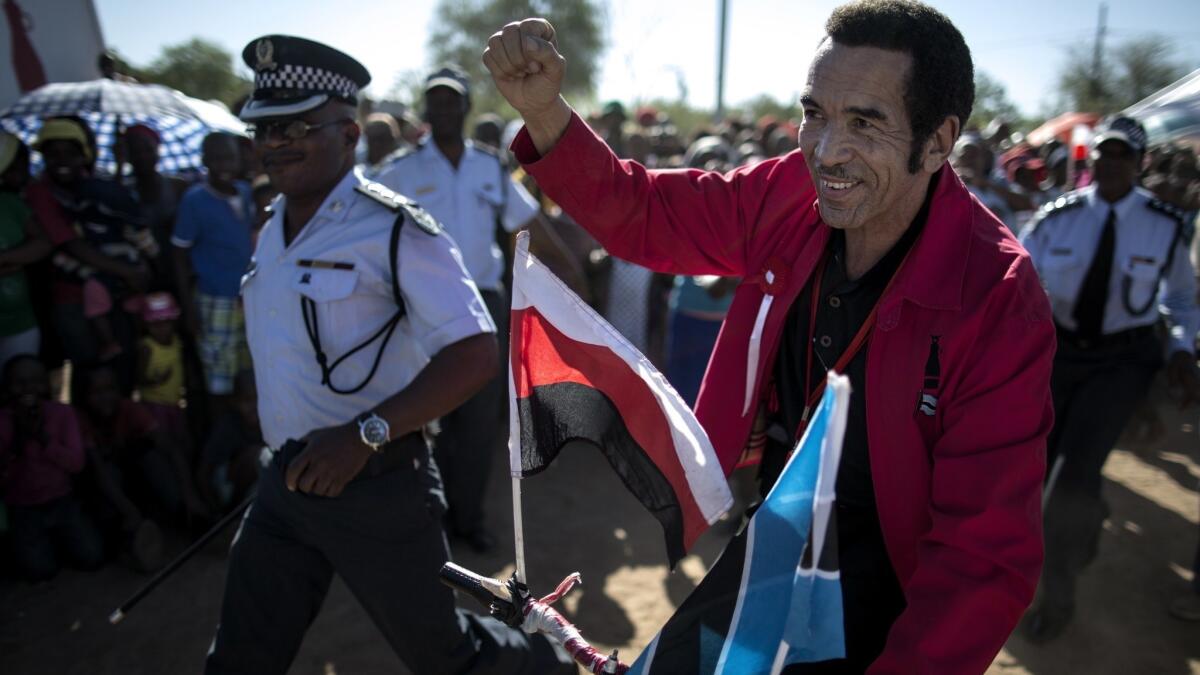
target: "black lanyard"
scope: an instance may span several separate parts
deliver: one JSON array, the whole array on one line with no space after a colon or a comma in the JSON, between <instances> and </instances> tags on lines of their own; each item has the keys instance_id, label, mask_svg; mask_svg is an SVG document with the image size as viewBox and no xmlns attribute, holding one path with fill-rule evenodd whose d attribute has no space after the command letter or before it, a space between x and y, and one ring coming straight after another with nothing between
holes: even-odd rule
<instances>
[{"instance_id":1,"label":"black lanyard","mask_svg":"<svg viewBox=\"0 0 1200 675\"><path fill-rule=\"evenodd\" d=\"M394 301L398 310L369 338L336 359L331 364L321 345L317 307L317 302L301 294L301 307L307 333L314 351L316 360L321 372L322 384L337 394L344 395L354 394L361 390L371 381L378 369L387 345L399 322L406 314L406 305L401 294L398 278L397 253L401 228L405 220L405 212L400 212L397 217L391 231L389 251L389 259ZM332 375L335 369L347 359L382 338L370 370L366 376L357 386L347 389L340 389L332 383Z\"/></svg>"}]
</instances>

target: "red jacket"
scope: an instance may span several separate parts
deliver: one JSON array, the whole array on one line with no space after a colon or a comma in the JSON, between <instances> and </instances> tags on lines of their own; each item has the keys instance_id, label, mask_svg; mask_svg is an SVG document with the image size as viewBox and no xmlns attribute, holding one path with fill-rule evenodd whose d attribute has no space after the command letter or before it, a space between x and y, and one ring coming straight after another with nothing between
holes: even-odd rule
<instances>
[{"instance_id":1,"label":"red jacket","mask_svg":"<svg viewBox=\"0 0 1200 675\"><path fill-rule=\"evenodd\" d=\"M878 319L868 341L866 406L871 467L884 540L907 601L871 673L983 673L1033 597L1042 561L1040 496L1045 464L1045 442L1053 417L1049 385L1055 338L1048 302L1026 252L1000 221L971 196L948 165L941 171L925 228L889 291L880 300ZM559 143L542 159L523 129L512 150L543 190L615 255L665 273L743 277L719 335L695 409L728 473L740 456L774 360L787 311L817 263L830 235L815 206L816 195L804 158L798 151L723 175L695 170L648 171L634 162L619 161L576 115ZM925 366L934 336L940 348L940 383L926 387ZM775 298L767 309L756 360L751 336L768 292ZM918 409L922 393L937 398L933 417Z\"/></svg>"}]
</instances>

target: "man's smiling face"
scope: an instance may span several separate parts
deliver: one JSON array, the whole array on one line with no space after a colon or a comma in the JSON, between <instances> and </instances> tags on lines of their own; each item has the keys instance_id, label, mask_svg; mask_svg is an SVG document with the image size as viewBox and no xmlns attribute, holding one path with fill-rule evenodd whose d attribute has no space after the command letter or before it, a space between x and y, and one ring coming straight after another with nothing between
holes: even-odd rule
<instances>
[{"instance_id":1,"label":"man's smiling face","mask_svg":"<svg viewBox=\"0 0 1200 675\"><path fill-rule=\"evenodd\" d=\"M907 53L870 47L848 47L827 39L812 63L801 102L805 113L799 141L817 190L819 211L825 223L839 229L868 228L893 216L902 202L923 198L929 175L922 166L915 174L907 171L912 148L912 133L903 95L913 60Z\"/></svg>"}]
</instances>

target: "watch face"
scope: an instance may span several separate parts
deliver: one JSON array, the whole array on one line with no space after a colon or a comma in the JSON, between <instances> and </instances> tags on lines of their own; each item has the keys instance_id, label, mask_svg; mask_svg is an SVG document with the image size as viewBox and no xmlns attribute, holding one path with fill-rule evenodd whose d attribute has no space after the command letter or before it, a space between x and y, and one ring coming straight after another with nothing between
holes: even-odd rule
<instances>
[{"instance_id":1,"label":"watch face","mask_svg":"<svg viewBox=\"0 0 1200 675\"><path fill-rule=\"evenodd\" d=\"M381 445L387 442L388 438L388 426L385 421L377 417L373 417L363 422L362 433L363 439L369 444L375 446Z\"/></svg>"}]
</instances>

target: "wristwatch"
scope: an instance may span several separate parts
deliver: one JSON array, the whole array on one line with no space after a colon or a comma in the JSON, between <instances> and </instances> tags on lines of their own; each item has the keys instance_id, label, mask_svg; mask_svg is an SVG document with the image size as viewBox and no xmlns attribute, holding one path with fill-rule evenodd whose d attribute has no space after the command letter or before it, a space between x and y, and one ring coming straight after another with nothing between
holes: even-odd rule
<instances>
[{"instance_id":1,"label":"wristwatch","mask_svg":"<svg viewBox=\"0 0 1200 675\"><path fill-rule=\"evenodd\" d=\"M356 421L359 425L361 440L375 452L380 452L382 446L390 440L390 431L388 423L382 418L373 412L367 412L359 416Z\"/></svg>"}]
</instances>

